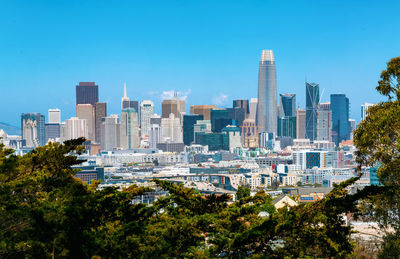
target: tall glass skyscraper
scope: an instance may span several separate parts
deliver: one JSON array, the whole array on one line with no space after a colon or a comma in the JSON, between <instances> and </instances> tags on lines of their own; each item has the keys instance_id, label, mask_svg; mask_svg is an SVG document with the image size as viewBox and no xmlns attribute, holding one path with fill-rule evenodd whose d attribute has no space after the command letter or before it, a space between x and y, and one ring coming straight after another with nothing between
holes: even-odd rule
<instances>
[{"instance_id":1,"label":"tall glass skyscraper","mask_svg":"<svg viewBox=\"0 0 400 259\"><path fill-rule=\"evenodd\" d=\"M319 99L319 85L315 83L307 83L306 81L306 136L304 136L312 141L314 141L317 137L317 114L320 100Z\"/></svg>"},{"instance_id":2,"label":"tall glass skyscraper","mask_svg":"<svg viewBox=\"0 0 400 259\"><path fill-rule=\"evenodd\" d=\"M24 146L29 147L35 147L42 146L46 144L45 133L45 116L39 113L25 113L21 115L21 122L22 138L25 142Z\"/></svg>"},{"instance_id":3,"label":"tall glass skyscraper","mask_svg":"<svg viewBox=\"0 0 400 259\"><path fill-rule=\"evenodd\" d=\"M277 92L276 73L275 62L272 50L263 50L261 56L259 67L258 88L258 102L257 107L256 122L260 132L270 132L277 133Z\"/></svg>"},{"instance_id":4,"label":"tall glass skyscraper","mask_svg":"<svg viewBox=\"0 0 400 259\"><path fill-rule=\"evenodd\" d=\"M338 145L342 140L346 140L350 139L349 128L349 99L343 94L332 94L330 97L331 106L332 114L332 141Z\"/></svg>"},{"instance_id":5,"label":"tall glass skyscraper","mask_svg":"<svg viewBox=\"0 0 400 259\"><path fill-rule=\"evenodd\" d=\"M79 83L76 87L76 105L81 104L88 104L95 105L96 102L98 102L98 86L97 84L96 86L94 82L79 82Z\"/></svg>"},{"instance_id":6,"label":"tall glass skyscraper","mask_svg":"<svg viewBox=\"0 0 400 259\"><path fill-rule=\"evenodd\" d=\"M281 116L296 116L296 95L294 94L280 94L280 107L282 110L280 117Z\"/></svg>"}]
</instances>

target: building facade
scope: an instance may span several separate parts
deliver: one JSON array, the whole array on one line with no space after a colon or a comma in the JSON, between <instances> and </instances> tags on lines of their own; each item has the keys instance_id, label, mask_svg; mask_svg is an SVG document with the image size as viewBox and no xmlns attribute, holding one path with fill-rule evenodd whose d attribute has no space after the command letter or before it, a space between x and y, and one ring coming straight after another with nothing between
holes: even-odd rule
<instances>
[{"instance_id":1,"label":"building facade","mask_svg":"<svg viewBox=\"0 0 400 259\"><path fill-rule=\"evenodd\" d=\"M281 117L286 116L296 116L296 95L294 94L280 94L280 115Z\"/></svg>"},{"instance_id":2,"label":"building facade","mask_svg":"<svg viewBox=\"0 0 400 259\"><path fill-rule=\"evenodd\" d=\"M268 132L277 133L277 120L278 116L277 111L277 95L276 74L275 61L272 50L263 50L261 56L259 65L258 88L258 100L257 107L256 122L260 132Z\"/></svg>"},{"instance_id":3,"label":"building facade","mask_svg":"<svg viewBox=\"0 0 400 259\"><path fill-rule=\"evenodd\" d=\"M88 137L87 135L88 140L95 141L95 113L94 106L90 104L78 104L76 107L76 116L80 119L84 119L87 121L88 133Z\"/></svg>"},{"instance_id":4,"label":"building facade","mask_svg":"<svg viewBox=\"0 0 400 259\"><path fill-rule=\"evenodd\" d=\"M102 119L106 117L107 117L107 106L105 102L97 102L94 107L95 119L95 140L97 143L101 143L101 137Z\"/></svg>"},{"instance_id":5,"label":"building facade","mask_svg":"<svg viewBox=\"0 0 400 259\"><path fill-rule=\"evenodd\" d=\"M22 140L25 141L25 147L35 147L42 146L46 144L45 133L45 116L39 113L26 113L21 115L21 122Z\"/></svg>"},{"instance_id":6,"label":"building facade","mask_svg":"<svg viewBox=\"0 0 400 259\"><path fill-rule=\"evenodd\" d=\"M331 141L332 121L332 113L330 108L330 104L331 103L327 102L325 103L321 103L317 114L317 140L320 140Z\"/></svg>"},{"instance_id":7,"label":"building facade","mask_svg":"<svg viewBox=\"0 0 400 259\"><path fill-rule=\"evenodd\" d=\"M349 99L343 94L332 94L330 97L331 106L332 114L332 141L337 145L343 140L350 140L349 129Z\"/></svg>"},{"instance_id":8,"label":"building facade","mask_svg":"<svg viewBox=\"0 0 400 259\"><path fill-rule=\"evenodd\" d=\"M204 120L211 120L210 113L212 109L216 109L218 107L215 105L191 105L190 108L190 114L203 115Z\"/></svg>"},{"instance_id":9,"label":"building facade","mask_svg":"<svg viewBox=\"0 0 400 259\"><path fill-rule=\"evenodd\" d=\"M55 124L60 124L61 122L61 113L60 109L49 109L48 112L48 123Z\"/></svg>"},{"instance_id":10,"label":"building facade","mask_svg":"<svg viewBox=\"0 0 400 259\"><path fill-rule=\"evenodd\" d=\"M140 147L139 129L138 120L138 115L137 111L133 108L126 108L121 111L120 135L120 147L123 149L131 149Z\"/></svg>"},{"instance_id":11,"label":"building facade","mask_svg":"<svg viewBox=\"0 0 400 259\"><path fill-rule=\"evenodd\" d=\"M306 82L306 128L305 137L313 141L317 138L317 114L319 106L320 99L319 92L319 85L315 83L310 83Z\"/></svg>"},{"instance_id":12,"label":"building facade","mask_svg":"<svg viewBox=\"0 0 400 259\"><path fill-rule=\"evenodd\" d=\"M148 100L145 100L141 102L140 107L140 120L141 134L144 135L148 135L150 130L150 119L152 115L153 117L154 111L154 104L152 101Z\"/></svg>"},{"instance_id":13,"label":"building facade","mask_svg":"<svg viewBox=\"0 0 400 259\"><path fill-rule=\"evenodd\" d=\"M79 82L79 83L76 87L76 105L81 104L88 104L95 105L96 101L97 103L99 99L98 90L98 86L97 84L96 86L94 82Z\"/></svg>"},{"instance_id":14,"label":"building facade","mask_svg":"<svg viewBox=\"0 0 400 259\"><path fill-rule=\"evenodd\" d=\"M305 138L305 134L306 116L306 111L302 109L297 109L296 112L296 138L299 139L303 139Z\"/></svg>"},{"instance_id":15,"label":"building facade","mask_svg":"<svg viewBox=\"0 0 400 259\"><path fill-rule=\"evenodd\" d=\"M103 117L102 120L100 132L101 132L100 140L101 146L101 150L106 151L110 151L119 147L120 147L120 125L118 115L114 114L113 114L108 117Z\"/></svg>"},{"instance_id":16,"label":"building facade","mask_svg":"<svg viewBox=\"0 0 400 259\"><path fill-rule=\"evenodd\" d=\"M199 115L193 114L195 115L184 115L183 118L183 143L186 145L190 145L194 140L194 126L199 120L203 120L203 115Z\"/></svg>"}]
</instances>

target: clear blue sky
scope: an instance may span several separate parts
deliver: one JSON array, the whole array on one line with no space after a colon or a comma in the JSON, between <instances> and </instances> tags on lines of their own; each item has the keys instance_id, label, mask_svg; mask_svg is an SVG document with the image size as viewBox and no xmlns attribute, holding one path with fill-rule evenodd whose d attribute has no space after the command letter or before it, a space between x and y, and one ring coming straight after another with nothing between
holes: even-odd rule
<instances>
[{"instance_id":1,"label":"clear blue sky","mask_svg":"<svg viewBox=\"0 0 400 259\"><path fill-rule=\"evenodd\" d=\"M21 112L39 112L46 115L49 108L61 108L63 120L75 115L75 85L80 81L94 81L100 86L100 100L108 102L108 113L119 113L121 97L123 93L123 81L127 82L128 94L131 99L153 99L159 112L162 92L174 89L188 94L187 104L211 104L217 101L224 106L231 106L233 99L257 97L258 63L262 49L273 49L276 59L278 86L278 93L296 93L298 102L303 108L305 103L305 79L319 83L325 90L321 101L328 101L331 93L344 93L349 97L351 105L350 117L360 120L360 105L364 102L376 102L383 99L374 91L380 73L390 58L400 55L400 1L234 1L183 1L81 1L21 1L5 0L0 2L0 121L19 126ZM219 95L227 98L218 100Z\"/></svg>"}]
</instances>

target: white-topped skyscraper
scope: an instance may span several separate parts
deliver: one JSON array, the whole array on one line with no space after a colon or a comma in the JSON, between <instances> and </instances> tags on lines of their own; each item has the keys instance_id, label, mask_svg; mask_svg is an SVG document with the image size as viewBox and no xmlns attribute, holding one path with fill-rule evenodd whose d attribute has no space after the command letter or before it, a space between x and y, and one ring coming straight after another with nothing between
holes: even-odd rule
<instances>
[{"instance_id":1,"label":"white-topped skyscraper","mask_svg":"<svg viewBox=\"0 0 400 259\"><path fill-rule=\"evenodd\" d=\"M264 132L277 133L277 92L276 73L275 62L272 50L263 50L261 55L261 59L259 65L258 88L258 98L256 119L256 123L260 132Z\"/></svg>"}]
</instances>

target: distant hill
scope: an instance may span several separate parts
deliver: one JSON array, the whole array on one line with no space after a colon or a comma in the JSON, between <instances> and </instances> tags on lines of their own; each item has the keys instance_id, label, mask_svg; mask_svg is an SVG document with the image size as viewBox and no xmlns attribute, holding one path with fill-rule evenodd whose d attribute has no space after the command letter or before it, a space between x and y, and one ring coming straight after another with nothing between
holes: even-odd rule
<instances>
[{"instance_id":1,"label":"distant hill","mask_svg":"<svg viewBox=\"0 0 400 259\"><path fill-rule=\"evenodd\" d=\"M21 135L21 129L17 127L4 123L0 122L0 129L2 129L9 135Z\"/></svg>"}]
</instances>

